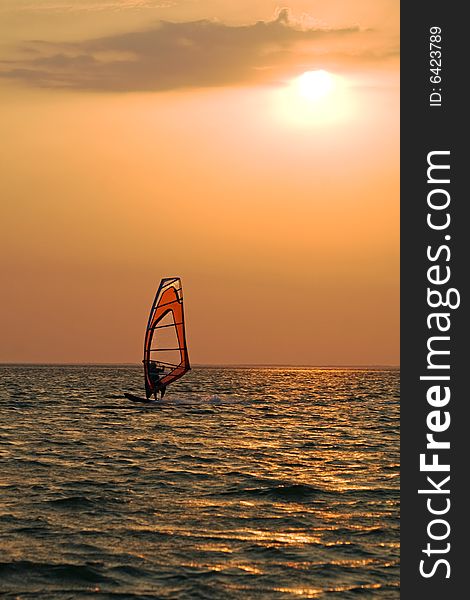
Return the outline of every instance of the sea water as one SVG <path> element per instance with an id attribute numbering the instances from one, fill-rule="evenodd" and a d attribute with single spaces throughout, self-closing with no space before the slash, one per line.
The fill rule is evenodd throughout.
<path id="1" fill-rule="evenodd" d="M 143 380 L 139 366 L 1 366 L 0 371 L 0 450 L 1 464 L 0 503 L 0 590 L 5 598 L 18 599 L 284 599 L 292 598 L 343 599 L 355 598 L 395 599 L 399 597 L 399 376 L 398 370 L 286 368 L 196 368 L 169 388 L 163 404 L 156 406 L 135 405 L 122 397 L 124 390 L 142 394 Z"/>

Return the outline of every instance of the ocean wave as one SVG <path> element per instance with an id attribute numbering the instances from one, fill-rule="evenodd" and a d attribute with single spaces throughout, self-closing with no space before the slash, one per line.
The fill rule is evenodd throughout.
<path id="1" fill-rule="evenodd" d="M 347 496 L 353 496 L 361 500 L 364 497 L 369 498 L 396 497 L 397 493 L 397 488 L 351 488 L 349 489 L 345 489 L 338 492 L 340 495 Z"/>
<path id="2" fill-rule="evenodd" d="M 60 508 L 75 509 L 82 509 L 91 508 L 95 506 L 96 502 L 92 500 L 85 496 L 70 496 L 46 501 L 46 503 L 52 506 Z"/>
<path id="3" fill-rule="evenodd" d="M 306 484 L 289 484 L 287 485 L 278 485 L 262 487 L 246 488 L 234 487 L 230 488 L 226 491 L 220 492 L 221 495 L 247 496 L 254 497 L 264 497 L 276 500 L 300 502 L 309 500 L 320 495 L 329 494 L 325 490 Z"/>
<path id="4" fill-rule="evenodd" d="M 70 581 L 89 583 L 117 583 L 113 579 L 107 576 L 102 573 L 102 566 L 81 565 L 66 563 L 57 564 L 51 563 L 43 563 L 24 560 L 19 561 L 5 562 L 0 563 L 0 577 L 5 578 L 13 577 L 17 578 L 27 574 L 29 578 L 33 575 L 44 576 L 49 580 Z"/>

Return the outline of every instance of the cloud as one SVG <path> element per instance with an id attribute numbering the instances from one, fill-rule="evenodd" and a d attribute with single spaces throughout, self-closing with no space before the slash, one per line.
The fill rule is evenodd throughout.
<path id="1" fill-rule="evenodd" d="M 32 42 L 22 50 L 29 52 L 22 59 L 4 63 L 1 76 L 21 81 L 37 87 L 98 91 L 128 92 L 133 91 L 161 91 L 187 88 L 237 85 L 251 83 L 264 83 L 276 81 L 289 71 L 319 67 L 324 67 L 329 54 L 337 56 L 338 43 L 366 35 L 357 27 L 338 29 L 315 28 L 292 20 L 287 9 L 281 9 L 273 20 L 261 21 L 248 25 L 229 25 L 213 20 L 182 22 L 160 21 L 151 29 L 109 36 L 73 43 Z"/>
<path id="2" fill-rule="evenodd" d="M 9 0 L 4 2 L 0 8 L 0 12 L 30 12 L 35 13 L 48 12 L 52 13 L 57 12 L 64 13 L 87 12 L 94 12 L 110 10 L 121 11 L 128 9 L 135 9 L 139 10 L 144 9 L 167 8 L 175 5 L 175 0 L 73 0 L 45 0 L 41 1 L 37 0 L 32 1 L 28 0 Z"/>

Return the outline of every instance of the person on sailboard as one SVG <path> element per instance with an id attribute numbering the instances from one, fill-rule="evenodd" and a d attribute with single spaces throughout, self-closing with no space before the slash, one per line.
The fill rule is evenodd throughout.
<path id="1" fill-rule="evenodd" d="M 156 361 L 149 361 L 148 371 L 149 377 L 154 387 L 154 391 L 155 401 L 157 398 L 157 393 L 160 391 L 162 399 L 166 390 L 166 386 L 161 383 L 161 378 L 164 371 L 164 367 L 157 365 Z"/>

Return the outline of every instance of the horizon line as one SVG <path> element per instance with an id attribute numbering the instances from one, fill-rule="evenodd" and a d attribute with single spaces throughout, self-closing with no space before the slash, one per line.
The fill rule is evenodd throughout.
<path id="1" fill-rule="evenodd" d="M 262 368 L 306 368 L 329 369 L 341 368 L 348 369 L 369 369 L 373 368 L 392 369 L 400 369 L 400 364 L 383 364 L 379 363 L 365 364 L 300 364 L 278 363 L 195 363 L 191 366 L 195 368 L 208 368 L 212 367 L 227 368 L 251 368 L 255 367 Z M 0 362 L 0 366 L 103 366 L 110 367 L 128 366 L 137 367 L 143 363 L 127 362 L 40 362 Z"/>

